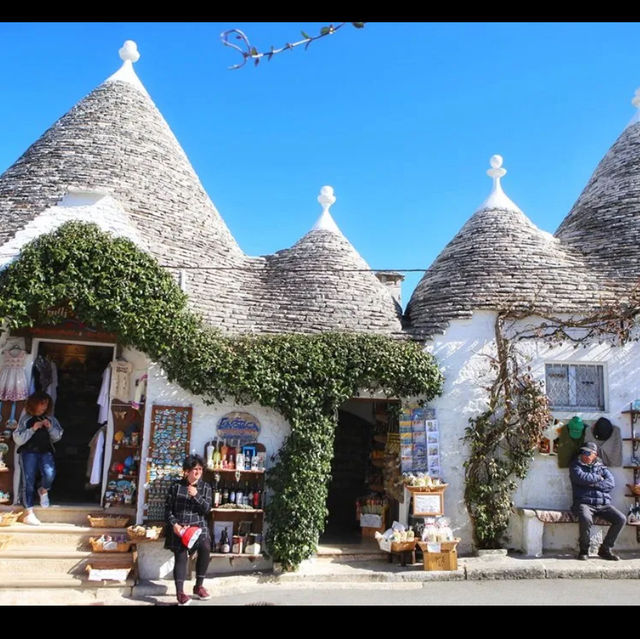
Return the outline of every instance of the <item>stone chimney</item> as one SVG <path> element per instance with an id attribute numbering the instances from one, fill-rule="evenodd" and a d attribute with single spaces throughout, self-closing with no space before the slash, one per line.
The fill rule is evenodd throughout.
<path id="1" fill-rule="evenodd" d="M 392 297 L 400 307 L 402 307 L 401 296 L 401 284 L 405 277 L 403 274 L 393 271 L 377 271 L 375 274 L 379 281 L 387 287 Z"/>

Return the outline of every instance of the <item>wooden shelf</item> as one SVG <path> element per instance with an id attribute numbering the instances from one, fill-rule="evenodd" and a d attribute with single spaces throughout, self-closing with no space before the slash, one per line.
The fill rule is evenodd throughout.
<path id="1" fill-rule="evenodd" d="M 624 469 L 640 469 L 640 466 L 623 466 Z"/>
<path id="2" fill-rule="evenodd" d="M 121 448 L 124 449 L 138 449 L 141 447 L 138 445 L 130 445 L 118 444 L 114 444 L 113 449 L 116 450 Z"/>
<path id="3" fill-rule="evenodd" d="M 211 473 L 234 473 L 239 471 L 232 469 L 213 469 L 205 468 L 204 471 Z M 265 470 L 240 470 L 239 473 L 252 474 L 259 475 L 264 474 Z"/>
<path id="4" fill-rule="evenodd" d="M 264 510 L 260 509 L 236 508 L 238 509 L 220 508 L 212 508 L 209 512 L 220 513 L 232 513 L 253 514 L 264 513 Z"/>
<path id="5" fill-rule="evenodd" d="M 245 558 L 253 560 L 260 559 L 264 556 L 262 554 L 258 555 L 253 555 L 245 553 L 218 553 L 212 552 L 210 556 L 218 558 Z"/>
<path id="6" fill-rule="evenodd" d="M 127 474 L 117 473 L 110 471 L 109 472 L 109 476 L 113 476 L 118 478 L 119 479 L 126 480 L 135 479 L 137 476 L 137 474 Z"/>
<path id="7" fill-rule="evenodd" d="M 622 438 L 622 441 L 639 442 L 640 442 L 640 438 Z"/>
<path id="8" fill-rule="evenodd" d="M 630 497 L 638 499 L 640 499 L 640 495 L 630 494 L 625 494 L 625 497 Z"/>
<path id="9" fill-rule="evenodd" d="M 0 469 L 0 473 L 8 473 L 12 472 L 11 470 L 7 468 L 8 469 Z"/>

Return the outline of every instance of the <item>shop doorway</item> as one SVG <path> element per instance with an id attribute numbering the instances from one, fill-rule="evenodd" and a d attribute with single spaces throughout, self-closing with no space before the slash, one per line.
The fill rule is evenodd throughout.
<path id="1" fill-rule="evenodd" d="M 98 427 L 98 400 L 104 370 L 113 359 L 115 346 L 108 346 L 48 341 L 39 341 L 37 355 L 56 363 L 58 379 L 57 394 L 54 413 L 64 430 L 63 438 L 56 445 L 56 477 L 51 492 L 52 504 L 96 504 L 100 502 L 101 486 L 88 486 L 87 467 L 89 455 L 89 444 Z"/>
<path id="2" fill-rule="evenodd" d="M 382 499 L 386 496 L 390 504 L 389 517 L 397 515 L 397 504 L 391 495 L 386 495 L 384 477 L 384 452 L 388 432 L 397 432 L 398 428 L 392 407 L 397 401 L 352 399 L 341 406 L 335 437 L 331 480 L 327 499 L 328 519 L 324 532 L 319 541 L 323 544 L 356 544 L 364 540 L 357 515 L 357 502 L 363 499 Z"/>

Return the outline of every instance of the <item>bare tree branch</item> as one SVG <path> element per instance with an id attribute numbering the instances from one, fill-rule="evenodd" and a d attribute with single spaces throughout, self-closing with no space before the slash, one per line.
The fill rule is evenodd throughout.
<path id="1" fill-rule="evenodd" d="M 222 32 L 220 37 L 223 45 L 230 47 L 238 51 L 242 55 L 243 59 L 241 63 L 228 67 L 232 70 L 238 69 L 243 67 L 249 59 L 254 60 L 254 65 L 258 65 L 261 59 L 266 57 L 269 62 L 274 55 L 292 49 L 301 45 L 305 45 L 305 50 L 309 47 L 312 42 L 322 38 L 333 34 L 347 24 L 347 22 L 343 22 L 336 25 L 331 24 L 327 26 L 322 27 L 318 35 L 312 36 L 303 31 L 301 33 L 303 39 L 296 42 L 288 42 L 283 46 L 277 49 L 272 46 L 268 52 L 259 52 L 255 46 L 253 46 L 244 32 L 238 29 L 233 29 Z M 356 28 L 363 28 L 366 22 L 350 22 Z M 240 41 L 240 45 L 232 40 Z"/>

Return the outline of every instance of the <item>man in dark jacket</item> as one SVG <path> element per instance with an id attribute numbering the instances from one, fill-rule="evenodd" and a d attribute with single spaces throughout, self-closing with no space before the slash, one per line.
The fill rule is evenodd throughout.
<path id="1" fill-rule="evenodd" d="M 586 561 L 589 557 L 590 534 L 594 517 L 599 517 L 612 523 L 598 551 L 598 556 L 605 559 L 616 561 L 620 558 L 611 551 L 626 522 L 626 516 L 611 505 L 611 498 L 610 494 L 615 485 L 614 477 L 608 469 L 598 458 L 598 447 L 594 442 L 587 442 L 580 448 L 579 453 L 570 466 L 570 475 L 573 491 L 573 510 L 579 519 L 579 551 L 578 558 Z"/>

